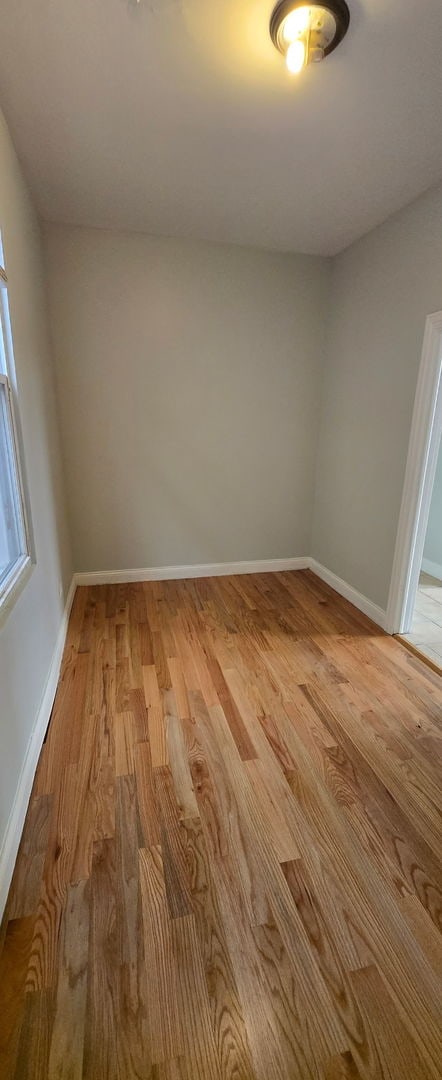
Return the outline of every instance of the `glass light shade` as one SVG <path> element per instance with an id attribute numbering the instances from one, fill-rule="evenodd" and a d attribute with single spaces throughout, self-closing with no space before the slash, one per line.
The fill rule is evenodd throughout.
<path id="1" fill-rule="evenodd" d="M 288 69 L 291 73 L 296 74 L 300 72 L 304 66 L 306 59 L 306 47 L 304 41 L 299 38 L 289 45 L 286 55 L 286 64 Z"/>
<path id="2" fill-rule="evenodd" d="M 311 11 L 309 6 L 305 6 L 297 8 L 288 14 L 284 21 L 282 30 L 284 39 L 287 43 L 292 43 L 310 27 Z"/>

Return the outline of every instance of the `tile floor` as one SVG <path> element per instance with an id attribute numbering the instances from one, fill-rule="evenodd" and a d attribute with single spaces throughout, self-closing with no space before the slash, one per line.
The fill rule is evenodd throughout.
<path id="1" fill-rule="evenodd" d="M 403 635 L 406 640 L 410 641 L 418 650 L 426 655 L 442 669 L 442 582 L 422 572 L 420 578 L 415 604 L 412 626 L 408 634 Z"/>

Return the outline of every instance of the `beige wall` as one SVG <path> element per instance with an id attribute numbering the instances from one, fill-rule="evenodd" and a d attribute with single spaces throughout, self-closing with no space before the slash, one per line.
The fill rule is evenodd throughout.
<path id="1" fill-rule="evenodd" d="M 75 564 L 77 570 L 103 570 L 313 554 L 317 560 L 382 607 L 386 608 L 425 317 L 442 306 L 442 185 L 430 191 L 332 261 L 271 254 L 243 248 L 146 237 L 134 234 L 54 226 L 46 227 L 51 306 Z M 311 534 L 312 504 L 315 499 L 313 541 Z M 322 384 L 321 423 L 317 423 Z"/>
<path id="2" fill-rule="evenodd" d="M 50 301 L 75 569 L 85 571 L 282 557 L 309 554 L 323 341 L 323 323 L 329 268 L 326 259 L 271 254 L 243 248 L 88 229 L 46 226 Z"/>
<path id="3" fill-rule="evenodd" d="M 71 563 L 64 507 L 52 367 L 46 316 L 46 301 L 39 229 L 5 124 L 0 112 L 0 221 L 9 281 L 9 298 L 24 450 L 26 484 L 29 497 L 36 562 L 29 579 L 7 618 L 0 623 L 0 851 L 4 839 L 30 737 L 42 698 L 61 621 L 65 600 L 71 577 Z"/>
<path id="4" fill-rule="evenodd" d="M 317 477 L 313 553 L 316 559 L 384 609 L 387 603 L 412 416 L 426 315 L 442 309 L 442 185 L 430 191 L 337 257 L 333 264 Z"/>

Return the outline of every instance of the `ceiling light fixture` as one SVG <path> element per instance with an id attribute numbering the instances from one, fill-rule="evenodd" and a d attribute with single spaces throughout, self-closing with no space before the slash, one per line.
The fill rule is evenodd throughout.
<path id="1" fill-rule="evenodd" d="M 296 74 L 309 64 L 321 60 L 335 49 L 345 35 L 349 25 L 350 15 L 346 0 L 327 0 L 323 3 L 314 3 L 306 4 L 304 0 L 279 0 L 273 11 L 270 22 L 270 35 L 275 46 L 285 57 L 287 68 L 291 73 Z"/>

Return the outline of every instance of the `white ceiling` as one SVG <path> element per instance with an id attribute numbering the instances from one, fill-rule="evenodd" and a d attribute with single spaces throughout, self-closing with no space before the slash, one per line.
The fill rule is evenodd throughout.
<path id="1" fill-rule="evenodd" d="M 322 64 L 305 70 L 299 78 L 289 76 L 267 33 L 272 0 L 139 0 L 42 0 L 0 0 L 0 100 L 39 209 L 44 219 L 90 225 L 128 228 L 153 233 L 199 237 L 301 252 L 334 254 L 442 177 L 442 0 L 349 0 L 352 23 L 343 44 Z"/>

